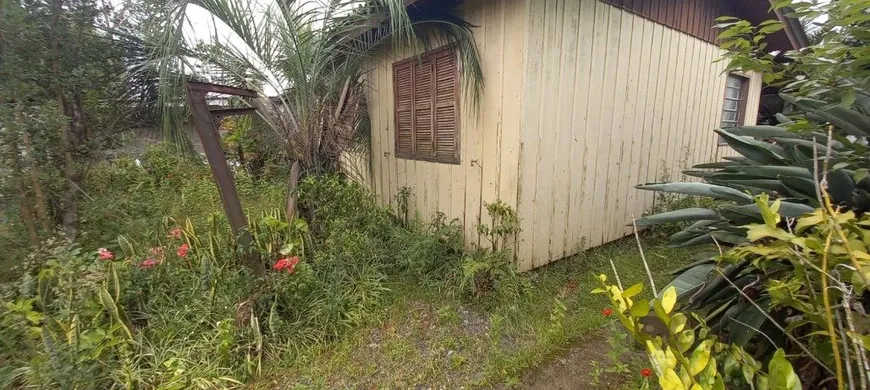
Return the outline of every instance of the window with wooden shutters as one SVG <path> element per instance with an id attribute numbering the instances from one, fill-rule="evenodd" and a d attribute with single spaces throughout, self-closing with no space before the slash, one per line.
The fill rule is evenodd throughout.
<path id="1" fill-rule="evenodd" d="M 459 151 L 459 117 L 458 69 L 455 48 L 451 45 L 428 52 L 421 56 L 397 62 L 393 66 L 395 105 L 395 121 L 396 131 L 395 148 L 397 157 L 458 164 L 460 160 Z"/>

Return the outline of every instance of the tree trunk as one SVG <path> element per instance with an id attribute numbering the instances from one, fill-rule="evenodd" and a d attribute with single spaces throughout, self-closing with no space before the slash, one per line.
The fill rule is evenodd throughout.
<path id="1" fill-rule="evenodd" d="M 34 215 L 30 205 L 30 200 L 25 188 L 23 186 L 19 188 L 20 204 L 20 215 L 28 234 L 29 242 L 31 246 L 37 246 L 39 243 L 39 238 L 36 227 Z"/>
<path id="2" fill-rule="evenodd" d="M 36 161 L 34 159 L 29 171 L 29 174 L 34 195 L 34 205 L 35 211 L 44 232 L 50 232 L 52 223 L 47 210 L 47 202 L 39 180 L 39 167 Z M 23 136 L 23 143 L 25 154 L 32 157 L 32 148 L 28 134 L 24 131 Z"/>
<path id="3" fill-rule="evenodd" d="M 69 126 L 64 126 L 62 132 L 64 152 L 64 176 L 67 188 L 62 197 L 62 206 L 64 210 L 62 217 L 62 229 L 73 239 L 77 234 L 77 193 L 81 177 L 78 171 L 73 154 L 81 140 L 86 134 L 84 119 L 84 113 L 80 97 L 69 99 L 62 87 L 58 86 L 55 90 L 55 97 L 60 110 L 70 118 Z M 56 77 L 61 78 L 61 71 L 59 47 L 60 34 L 66 27 L 60 23 L 63 10 L 63 0 L 55 0 L 52 4 L 52 50 L 53 54 L 52 69 Z"/>
<path id="4" fill-rule="evenodd" d="M 291 220 L 295 217 L 297 207 L 297 203 L 296 188 L 298 183 L 298 179 L 300 174 L 300 165 L 298 161 L 297 161 L 292 164 L 289 181 L 288 188 L 288 197 L 286 209 L 286 216 L 289 222 Z"/>
<path id="5" fill-rule="evenodd" d="M 74 159 L 73 152 L 84 139 L 87 131 L 84 119 L 84 109 L 80 98 L 75 98 L 67 100 L 61 94 L 61 101 L 66 106 L 65 114 L 71 118 L 69 126 L 64 128 L 65 160 L 64 175 L 67 187 L 62 200 L 64 211 L 62 219 L 62 225 L 64 230 L 70 238 L 74 238 L 77 234 L 77 217 L 78 211 L 77 196 L 81 182 L 81 174 Z"/>
<path id="6" fill-rule="evenodd" d="M 31 205 L 31 200 L 25 182 L 24 174 L 21 163 L 17 137 L 14 134 L 6 141 L 10 158 L 10 169 L 19 193 L 19 207 L 20 217 L 27 231 L 30 244 L 34 246 L 38 245 L 39 239 L 35 221 L 35 217 Z"/>

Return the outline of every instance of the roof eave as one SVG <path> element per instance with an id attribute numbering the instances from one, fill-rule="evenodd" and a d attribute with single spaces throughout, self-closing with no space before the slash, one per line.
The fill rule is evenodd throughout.
<path id="1" fill-rule="evenodd" d="M 793 49 L 798 50 L 808 47 L 809 43 L 805 30 L 799 20 L 795 18 L 787 16 L 787 15 L 795 11 L 787 6 L 782 8 L 775 8 L 774 11 L 777 18 L 784 26 L 784 30 Z M 769 0 L 772 7 L 775 1 L 776 0 Z"/>

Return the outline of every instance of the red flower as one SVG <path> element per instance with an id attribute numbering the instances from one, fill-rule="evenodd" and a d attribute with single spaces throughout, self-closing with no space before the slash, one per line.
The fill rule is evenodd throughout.
<path id="1" fill-rule="evenodd" d="M 98 255 L 100 260 L 112 260 L 114 256 L 114 254 L 110 251 L 109 251 L 105 248 L 99 248 L 98 251 Z"/>
<path id="2" fill-rule="evenodd" d="M 601 311 L 602 315 L 606 316 L 607 317 L 611 316 L 613 313 L 613 309 L 609 308 L 606 308 Z"/>
<path id="3" fill-rule="evenodd" d="M 288 274 L 293 274 L 295 271 L 295 267 L 298 263 L 300 261 L 299 258 L 295 256 L 291 258 L 283 258 L 278 260 L 273 266 L 273 270 L 279 271 L 286 270 Z"/>
<path id="4" fill-rule="evenodd" d="M 183 243 L 178 249 L 177 251 L 177 255 L 182 258 L 187 256 L 187 252 L 188 252 L 190 248 L 188 244 L 187 243 Z"/>
<path id="5" fill-rule="evenodd" d="M 173 229 L 167 234 L 167 238 L 180 238 L 182 234 L 182 230 L 179 228 L 177 227 Z"/>
<path id="6" fill-rule="evenodd" d="M 650 368 L 642 368 L 640 372 L 641 376 L 645 377 L 646 378 L 650 377 L 652 374 L 652 372 Z"/>
<path id="7" fill-rule="evenodd" d="M 153 259 L 146 259 L 139 264 L 138 267 L 142 269 L 147 269 L 151 268 L 156 265 L 157 265 L 157 261 Z"/>

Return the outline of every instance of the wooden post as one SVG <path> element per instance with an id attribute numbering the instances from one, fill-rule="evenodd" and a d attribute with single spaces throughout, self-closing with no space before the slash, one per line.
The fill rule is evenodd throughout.
<path id="1" fill-rule="evenodd" d="M 257 97 L 254 91 L 203 83 L 187 82 L 186 87 L 193 118 L 193 124 L 201 140 L 213 177 L 217 184 L 224 209 L 238 244 L 242 247 L 244 255 L 243 259 L 246 264 L 256 275 L 261 276 L 265 274 L 265 268 L 256 254 L 251 251 L 252 237 L 248 228 L 247 221 L 237 193 L 232 175 L 226 161 L 226 157 L 221 145 L 219 134 L 214 121 L 214 116 L 206 101 L 206 93 L 213 92 L 250 97 Z M 252 109 L 235 109 L 231 111 L 217 109 L 221 116 L 245 114 L 255 111 Z"/>

